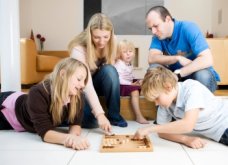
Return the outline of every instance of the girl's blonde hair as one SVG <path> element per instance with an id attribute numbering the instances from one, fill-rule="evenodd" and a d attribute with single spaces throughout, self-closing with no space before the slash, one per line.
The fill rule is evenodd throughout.
<path id="1" fill-rule="evenodd" d="M 71 52 L 74 47 L 77 46 L 83 46 L 86 50 L 87 54 L 86 59 L 90 70 L 96 70 L 97 68 L 96 63 L 95 63 L 98 59 L 98 55 L 94 44 L 92 40 L 92 31 L 97 29 L 101 30 L 110 31 L 111 33 L 110 39 L 107 46 L 104 48 L 103 53 L 101 56 L 105 58 L 107 64 L 113 64 L 115 57 L 115 52 L 116 48 L 114 34 L 114 30 L 113 25 L 110 19 L 105 15 L 101 13 L 97 13 L 93 15 L 89 21 L 86 29 L 77 36 L 70 42 L 68 46 L 69 52 Z"/>
<path id="2" fill-rule="evenodd" d="M 70 79 L 75 72 L 78 68 L 83 68 L 86 70 L 86 74 L 85 85 L 87 84 L 88 80 L 88 70 L 86 66 L 81 62 L 75 59 L 69 57 L 62 60 L 55 66 L 53 72 L 46 77 L 42 82 L 45 88 L 46 89 L 47 89 L 45 85 L 49 80 L 50 82 L 51 94 L 51 98 L 50 113 L 51 113 L 54 125 L 58 125 L 62 122 L 61 119 L 62 119 L 64 102 L 69 96 L 69 83 Z M 82 107 L 81 91 L 77 95 L 73 96 L 70 97 L 70 104 L 68 116 L 68 121 L 72 124 L 74 120 L 79 111 Z"/>
<path id="3" fill-rule="evenodd" d="M 178 80 L 176 75 L 172 72 L 164 67 L 158 67 L 150 69 L 149 69 L 145 76 L 141 86 L 142 92 L 146 99 L 151 100 L 149 101 L 154 101 L 156 97 L 158 97 L 159 94 L 163 92 L 167 92 L 167 84 L 171 85 L 172 88 L 176 88 Z"/>
<path id="4" fill-rule="evenodd" d="M 125 40 L 123 40 L 119 42 L 117 46 L 117 51 L 116 60 L 121 58 L 122 50 L 125 50 L 123 49 L 128 50 L 132 50 L 134 55 L 135 55 L 135 47 L 133 43 L 129 41 Z"/>

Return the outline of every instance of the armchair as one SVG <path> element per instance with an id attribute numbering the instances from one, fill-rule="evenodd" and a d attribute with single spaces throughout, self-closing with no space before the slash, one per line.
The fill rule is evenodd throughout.
<path id="1" fill-rule="evenodd" d="M 69 55 L 67 51 L 50 51 L 42 52 L 42 54 L 39 54 L 36 48 L 35 42 L 33 40 L 25 38 L 21 38 L 20 41 L 21 70 L 21 84 L 23 85 L 27 85 L 37 83 L 41 81 L 44 77 L 44 76 L 52 71 L 56 63 L 60 60 L 64 58 L 69 56 Z"/>

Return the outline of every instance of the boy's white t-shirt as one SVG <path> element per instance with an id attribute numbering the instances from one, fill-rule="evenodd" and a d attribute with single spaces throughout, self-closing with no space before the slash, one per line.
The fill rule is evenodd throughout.
<path id="1" fill-rule="evenodd" d="M 177 120 L 183 118 L 186 111 L 198 108 L 201 109 L 197 122 L 194 128 L 193 132 L 198 133 L 202 135 L 212 139 L 216 141 L 219 141 L 224 132 L 228 127 L 228 100 L 217 97 L 214 96 L 206 87 L 196 80 L 189 79 L 185 81 L 178 83 L 178 93 L 175 105 L 174 102 L 169 108 L 165 108 L 160 106 L 158 107 L 157 118 L 157 123 L 160 124 L 171 122 L 172 117 Z"/>

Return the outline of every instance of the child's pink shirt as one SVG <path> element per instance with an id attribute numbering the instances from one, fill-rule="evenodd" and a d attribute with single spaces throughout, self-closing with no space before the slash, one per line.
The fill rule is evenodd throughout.
<path id="1" fill-rule="evenodd" d="M 133 66 L 131 65 L 126 65 L 125 62 L 120 59 L 118 59 L 115 64 L 116 65 L 114 65 L 119 75 L 120 84 L 123 85 L 131 85 L 133 81 L 134 78 L 133 73 Z"/>

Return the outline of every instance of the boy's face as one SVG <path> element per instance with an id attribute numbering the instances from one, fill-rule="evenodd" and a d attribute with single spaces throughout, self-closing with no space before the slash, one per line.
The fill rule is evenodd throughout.
<path id="1" fill-rule="evenodd" d="M 164 92 L 161 92 L 154 100 L 155 104 L 160 106 L 166 108 L 170 107 L 173 102 L 176 98 L 177 94 L 176 96 L 175 92 L 176 91 L 174 87 L 172 90 Z"/>

